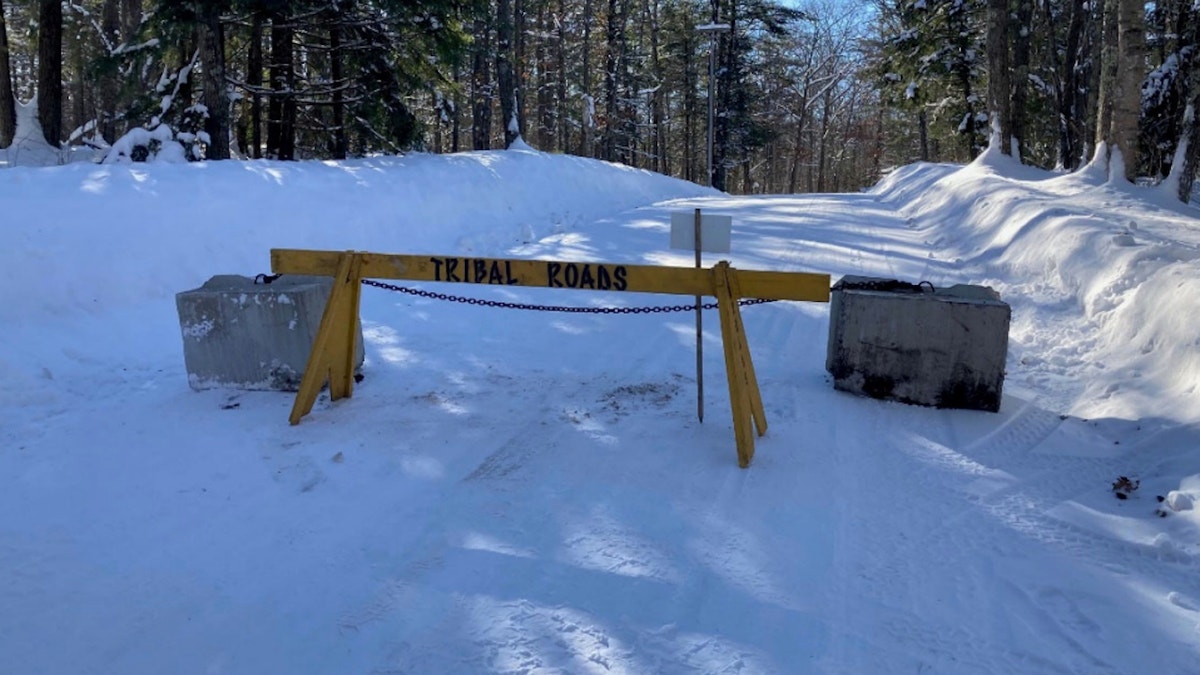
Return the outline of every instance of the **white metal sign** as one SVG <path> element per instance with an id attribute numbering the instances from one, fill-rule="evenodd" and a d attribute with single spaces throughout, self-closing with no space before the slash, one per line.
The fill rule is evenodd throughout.
<path id="1" fill-rule="evenodd" d="M 701 250 L 707 252 L 730 253 L 732 217 L 727 215 L 719 215 L 701 214 Z M 695 211 L 673 212 L 671 218 L 670 248 L 695 250 Z"/>

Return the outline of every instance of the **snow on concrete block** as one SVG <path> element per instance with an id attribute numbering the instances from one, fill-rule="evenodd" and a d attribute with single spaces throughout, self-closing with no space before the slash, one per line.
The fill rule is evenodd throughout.
<path id="1" fill-rule="evenodd" d="M 846 276 L 832 288 L 830 326 L 826 368 L 833 375 L 835 388 L 875 398 L 936 407 L 998 411 L 1001 401 L 1011 310 L 992 289 L 980 286 L 959 285 L 943 289 L 886 279 Z"/>
<path id="2" fill-rule="evenodd" d="M 195 390 L 224 387 L 252 390 L 297 391 L 300 383 L 332 284 L 331 277 L 284 275 L 269 284 L 256 284 L 253 278 L 237 275 L 217 275 L 198 288 L 176 294 L 176 300 L 184 346 L 184 354 L 190 385 Z M 356 365 L 361 366 L 364 356 L 360 323 L 356 347 Z"/>

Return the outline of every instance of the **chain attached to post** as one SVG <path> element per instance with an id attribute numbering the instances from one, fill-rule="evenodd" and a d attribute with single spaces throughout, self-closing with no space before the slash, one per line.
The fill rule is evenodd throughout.
<path id="1" fill-rule="evenodd" d="M 589 307 L 544 305 L 480 299 L 427 291 L 390 284 L 370 279 L 360 279 L 363 285 L 430 299 L 453 302 L 477 306 L 534 311 L 591 314 L 642 314 L 693 311 L 697 308 L 694 304 L 684 305 L 629 307 Z M 752 298 L 739 300 L 738 305 L 742 307 L 777 302 L 777 299 Z M 719 301 L 701 304 L 702 309 L 710 310 L 719 308 Z"/>

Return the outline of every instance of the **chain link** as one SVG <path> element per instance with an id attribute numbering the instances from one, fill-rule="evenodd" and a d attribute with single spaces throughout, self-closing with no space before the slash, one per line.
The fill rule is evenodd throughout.
<path id="1" fill-rule="evenodd" d="M 641 314 L 695 311 L 695 304 L 663 306 L 623 307 L 589 307 L 542 305 L 480 299 L 427 291 L 390 284 L 370 279 L 362 279 L 361 284 L 414 296 L 443 301 L 447 301 L 471 305 L 521 310 L 589 314 Z M 776 299 L 741 299 L 737 304 L 742 307 L 775 302 Z M 704 309 L 710 310 L 718 308 L 719 302 L 711 302 L 700 305 Z"/>

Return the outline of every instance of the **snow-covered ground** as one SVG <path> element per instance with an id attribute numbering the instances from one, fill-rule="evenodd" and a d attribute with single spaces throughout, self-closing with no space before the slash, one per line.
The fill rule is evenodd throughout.
<path id="1" fill-rule="evenodd" d="M 135 673 L 1195 673 L 1200 662 L 1200 519 L 1187 503 L 1200 495 L 1200 337 L 1200 212 L 1149 189 L 1107 182 L 1099 168 L 1055 176 L 989 155 L 969 166 L 917 165 L 900 168 L 865 194 L 735 197 L 626 167 L 526 150 L 317 163 L 241 162 L 5 169 L 0 180 L 0 673 Z M 220 273 L 267 273 L 272 246 L 691 265 L 691 253 L 668 249 L 669 212 L 697 207 L 733 216 L 734 266 L 992 285 L 1014 309 L 1007 379 L 1001 413 L 935 410 L 859 398 L 833 390 L 824 371 L 828 306 L 785 301 L 743 312 L 770 425 L 750 469 L 737 469 L 715 312 L 706 317 L 707 416 L 696 419 L 692 314 L 572 315 L 477 308 L 364 289 L 365 377 L 350 400 L 319 404 L 299 426 L 288 426 L 290 394 L 188 389 L 173 295 Z M 429 285 L 430 290 L 538 304 L 678 305 L 676 297 Z M 1120 475 L 1141 483 L 1123 502 L 1110 489 Z"/>

